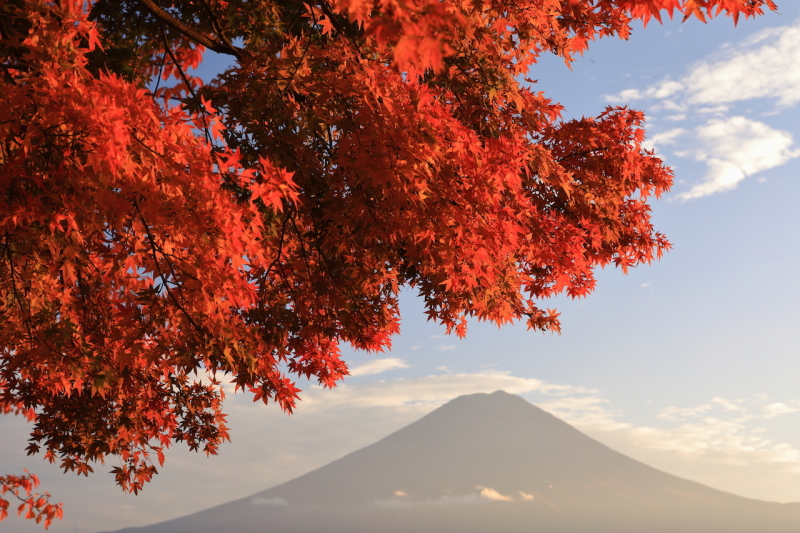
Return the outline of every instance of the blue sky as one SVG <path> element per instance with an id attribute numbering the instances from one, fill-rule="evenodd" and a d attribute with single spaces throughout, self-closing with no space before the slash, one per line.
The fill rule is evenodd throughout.
<path id="1" fill-rule="evenodd" d="M 531 73 L 548 96 L 566 105 L 568 116 L 596 115 L 607 105 L 627 104 L 647 112 L 649 141 L 677 174 L 673 192 L 654 205 L 654 222 L 673 242 L 675 248 L 656 264 L 637 268 L 627 276 L 612 268 L 599 273 L 598 291 L 582 300 L 557 299 L 547 304 L 563 313 L 561 336 L 527 331 L 522 325 L 501 328 L 472 323 L 466 341 L 446 336 L 440 327 L 425 321 L 420 303 L 411 292 L 403 295 L 403 329 L 390 354 L 346 353 L 354 374 L 333 392 L 305 385 L 304 400 L 292 417 L 236 394 L 228 401 L 233 442 L 222 447 L 219 456 L 209 459 L 177 447 L 169 452 L 163 472 L 138 497 L 122 494 L 101 465 L 90 478 L 80 478 L 24 454 L 27 426 L 20 418 L 0 418 L 0 472 L 11 473 L 27 468 L 40 476 L 46 489 L 65 504 L 65 519 L 51 531 L 97 531 L 160 521 L 248 495 L 294 477 L 387 435 L 458 395 L 502 389 L 525 397 L 613 448 L 669 472 L 744 496 L 777 501 L 800 501 L 800 303 L 797 266 L 800 262 L 800 182 L 797 177 L 800 159 L 800 4 L 783 0 L 780 12 L 733 26 L 731 20 L 656 24 L 635 31 L 631 41 L 600 40 L 569 70 L 556 58 L 545 58 Z M 11 519 L 0 523 L 0 531 L 39 531 L 39 527 Z"/>

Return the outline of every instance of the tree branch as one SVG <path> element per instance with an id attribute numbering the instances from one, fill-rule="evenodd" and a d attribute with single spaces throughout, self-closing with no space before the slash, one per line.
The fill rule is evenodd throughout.
<path id="1" fill-rule="evenodd" d="M 242 59 L 244 50 L 229 44 L 215 40 L 191 28 L 176 18 L 159 6 L 152 0 L 137 0 L 144 6 L 157 18 L 196 43 L 201 45 L 215 52 L 234 56 L 238 59 Z"/>
<path id="2" fill-rule="evenodd" d="M 204 6 L 210 18 L 210 21 L 216 32 L 218 37 L 222 40 L 224 44 L 232 50 L 236 50 L 236 48 L 230 40 L 225 34 L 222 28 L 218 22 L 218 18 L 213 11 L 211 6 L 207 0 L 203 0 Z"/>

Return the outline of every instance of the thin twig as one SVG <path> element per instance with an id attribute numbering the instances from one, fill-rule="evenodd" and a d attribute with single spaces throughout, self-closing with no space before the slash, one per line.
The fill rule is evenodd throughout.
<path id="1" fill-rule="evenodd" d="M 138 0 L 154 16 L 191 40 L 215 52 L 228 55 L 232 55 L 238 59 L 242 59 L 245 54 L 245 50 L 215 40 L 191 28 L 166 11 L 151 0 Z"/>

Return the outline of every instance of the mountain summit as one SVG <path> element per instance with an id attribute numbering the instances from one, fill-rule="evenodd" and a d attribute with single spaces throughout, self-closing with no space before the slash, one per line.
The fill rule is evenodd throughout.
<path id="1" fill-rule="evenodd" d="M 501 392 L 461 396 L 380 441 L 297 478 L 249 497 L 184 517 L 144 528 L 123 530 L 132 533 L 214 533 L 225 530 L 237 532 L 324 533 L 518 533 L 534 531 L 542 533 L 676 533 L 743 533 L 747 532 L 794 533 L 800 530 L 800 505 L 778 504 L 743 498 L 661 472 L 614 451 L 517 396 Z"/>

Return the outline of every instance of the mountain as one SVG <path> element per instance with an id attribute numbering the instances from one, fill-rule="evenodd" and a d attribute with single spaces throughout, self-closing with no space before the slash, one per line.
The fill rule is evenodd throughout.
<path id="1" fill-rule="evenodd" d="M 278 533 L 555 533 L 795 533 L 800 530 L 800 504 L 780 504 L 743 498 L 664 473 L 614 451 L 517 396 L 501 392 L 461 396 L 380 441 L 293 480 L 248 497 L 184 517 L 146 527 L 121 530 L 126 533 L 213 533 L 224 531 L 239 533 L 273 532 Z"/>

